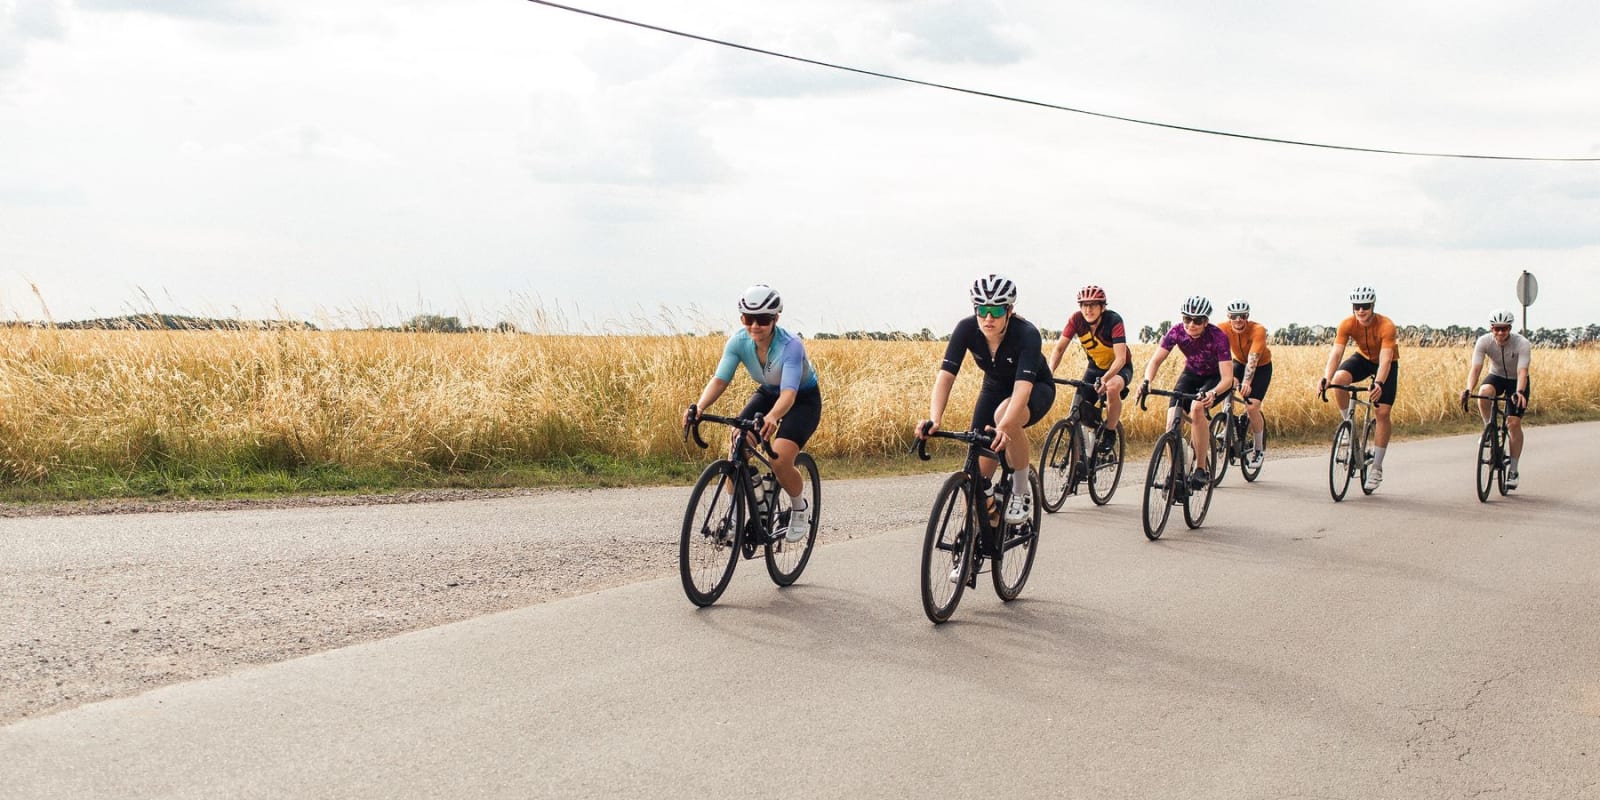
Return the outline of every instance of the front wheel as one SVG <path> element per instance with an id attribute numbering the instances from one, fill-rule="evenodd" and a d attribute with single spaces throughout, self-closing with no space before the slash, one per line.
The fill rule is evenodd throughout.
<path id="1" fill-rule="evenodd" d="M 977 526 L 968 476 L 964 472 L 950 475 L 937 496 L 927 527 L 921 555 L 921 598 L 925 613 L 930 620 L 937 624 L 948 620 L 961 599 L 973 562 Z"/>
<path id="2" fill-rule="evenodd" d="M 1234 453 L 1232 437 L 1233 432 L 1229 422 L 1230 414 L 1223 412 L 1212 418 L 1209 425 L 1212 452 L 1214 456 L 1212 460 L 1210 485 L 1214 487 L 1221 482 L 1229 467 L 1230 460 Z"/>
<path id="3" fill-rule="evenodd" d="M 1480 502 L 1487 502 L 1500 458 L 1496 450 L 1496 444 L 1493 427 L 1487 425 L 1481 434 L 1478 455 L 1476 490 L 1477 496 Z"/>
<path id="4" fill-rule="evenodd" d="M 1258 449 L 1254 446 L 1253 434 L 1249 433 L 1247 425 L 1245 435 L 1252 437 L 1246 456 L 1240 462 L 1241 475 L 1249 482 L 1254 482 L 1261 472 L 1262 464 L 1258 463 L 1251 467 L 1252 456 Z M 1268 429 L 1265 423 L 1265 417 L 1263 411 L 1263 426 L 1261 434 L 1261 446 L 1259 450 L 1264 454 L 1268 438 Z"/>
<path id="5" fill-rule="evenodd" d="M 1350 420 L 1342 420 L 1335 431 L 1329 465 L 1329 484 L 1331 496 L 1335 502 L 1342 501 L 1347 492 L 1351 478 L 1356 468 L 1354 461 L 1356 456 L 1353 439 L 1353 426 Z"/>
<path id="6" fill-rule="evenodd" d="M 737 560 L 745 517 L 744 489 L 738 479 L 739 472 L 731 461 L 720 460 L 708 466 L 696 482 L 685 514 L 680 541 L 680 575 L 686 595 L 696 606 L 704 607 L 714 603 L 727 587 Z"/>
<path id="7" fill-rule="evenodd" d="M 992 581 L 997 595 L 1004 601 L 1014 600 L 1019 595 L 1027 581 L 1036 556 L 1043 513 L 1038 499 L 1041 488 L 1038 475 L 1032 475 L 1029 481 L 1030 490 L 1034 493 L 1035 501 L 1031 518 L 1020 525 L 1008 525 L 1004 527 L 1001 553 L 994 558 L 991 567 Z"/>
<path id="8" fill-rule="evenodd" d="M 1158 438 L 1148 466 L 1143 499 L 1143 525 L 1145 534 L 1150 541 L 1159 539 L 1164 529 L 1175 498 L 1180 490 L 1178 471 L 1182 468 L 1176 453 L 1176 432 L 1169 431 Z"/>
<path id="9" fill-rule="evenodd" d="M 1101 450 L 1097 444 L 1096 452 L 1091 458 L 1091 473 L 1089 481 L 1089 490 L 1092 501 L 1097 505 L 1104 505 L 1110 501 L 1118 486 L 1123 465 L 1125 450 L 1125 440 L 1119 427 L 1114 445 L 1111 450 Z M 1102 429 L 1099 436 L 1106 436 L 1106 431 Z"/>
<path id="10" fill-rule="evenodd" d="M 1041 452 L 1038 472 L 1042 482 L 1043 489 L 1039 498 L 1045 511 L 1054 513 L 1060 509 L 1071 488 L 1074 463 L 1073 455 L 1077 449 L 1072 432 L 1075 427 L 1070 420 L 1063 419 L 1056 422 L 1051 428 L 1045 439 Z"/>
<path id="11" fill-rule="evenodd" d="M 772 516 L 773 526 L 765 546 L 765 560 L 770 577 L 779 587 L 791 585 L 800 576 L 809 560 L 819 528 L 821 511 L 820 479 L 816 464 L 808 453 L 802 452 L 796 455 L 795 465 L 802 475 L 810 511 L 809 527 L 804 538 L 791 542 L 784 537 L 792 511 L 792 501 L 784 491 L 778 491 L 778 505 Z"/>
<path id="12" fill-rule="evenodd" d="M 1502 496 L 1506 496 L 1510 490 L 1506 484 L 1506 474 L 1509 468 L 1508 430 L 1503 424 L 1496 427 L 1497 435 L 1496 440 L 1497 444 L 1495 449 L 1497 458 L 1496 479 L 1498 492 Z"/>
<path id="13" fill-rule="evenodd" d="M 1367 479 L 1373 461 L 1371 452 L 1374 445 L 1375 420 L 1369 418 L 1364 425 L 1364 434 L 1360 442 L 1360 474 L 1362 491 L 1364 495 L 1370 495 L 1375 491 L 1376 487 L 1369 489 Z"/>

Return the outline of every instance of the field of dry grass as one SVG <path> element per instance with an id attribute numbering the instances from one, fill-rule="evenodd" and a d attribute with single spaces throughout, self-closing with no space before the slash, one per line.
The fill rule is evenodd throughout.
<path id="1" fill-rule="evenodd" d="M 65 474 L 127 474 L 142 471 L 292 471 L 321 466 L 423 472 L 471 472 L 587 455 L 623 459 L 702 459 L 682 444 L 676 420 L 701 389 L 721 352 L 721 337 L 590 337 L 501 334 L 426 334 L 359 331 L 174 331 L 126 332 L 9 329 L 0 335 L 0 471 L 10 484 L 43 483 Z M 944 345 L 940 343 L 827 340 L 808 343 L 823 382 L 825 418 L 810 448 L 822 458 L 871 459 L 904 453 L 912 424 L 926 414 L 928 390 Z M 1467 349 L 1404 349 L 1396 431 L 1418 430 L 1463 419 L 1454 400 L 1466 368 Z M 1535 354 L 1534 407 L 1530 422 L 1600 417 L 1600 351 L 1539 351 Z M 1313 387 L 1327 357 L 1324 348 L 1274 348 L 1276 372 L 1268 406 L 1273 432 L 1278 437 L 1321 435 L 1335 411 L 1318 401 Z M 957 385 L 948 422 L 962 424 L 977 392 L 977 370 L 969 365 Z M 1134 440 L 1153 440 L 1163 415 L 1131 406 L 1124 416 Z M 751 385 L 741 376 L 715 410 L 732 413 Z M 1157 384 L 1169 385 L 1180 367 L 1171 359 Z M 1078 374 L 1083 357 L 1073 352 L 1062 373 Z M 1135 346 L 1136 363 L 1142 368 L 1150 347 Z M 1067 412 L 1063 400 L 1052 416 Z"/>

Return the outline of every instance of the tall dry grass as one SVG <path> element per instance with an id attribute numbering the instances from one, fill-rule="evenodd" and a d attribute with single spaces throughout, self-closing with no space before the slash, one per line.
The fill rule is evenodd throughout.
<path id="1" fill-rule="evenodd" d="M 129 471 L 172 468 L 292 469 L 312 465 L 438 470 L 469 470 L 588 454 L 630 459 L 704 456 L 681 443 L 677 422 L 682 409 L 698 395 L 721 353 L 722 337 L 582 337 L 491 333 L 428 334 L 352 331 L 188 331 L 110 332 L 12 328 L 0 331 L 0 467 L 10 481 L 42 481 L 62 471 Z M 912 425 L 926 414 L 928 395 L 943 343 L 828 340 L 807 344 L 823 380 L 825 416 L 810 448 L 821 457 L 867 458 L 903 453 Z M 1466 349 L 1404 351 L 1397 429 L 1460 418 L 1454 399 L 1466 370 Z M 1567 419 L 1600 417 L 1600 351 L 1536 351 L 1533 415 Z M 1327 356 L 1323 348 L 1274 348 L 1276 373 L 1268 405 L 1275 435 L 1325 430 L 1335 412 L 1317 400 L 1313 387 Z M 946 427 L 965 424 L 978 387 L 977 369 L 967 365 L 952 399 Z M 1164 416 L 1130 406 L 1123 417 L 1134 440 L 1153 440 Z M 741 376 L 716 409 L 728 414 L 737 409 L 752 386 Z M 1169 386 L 1179 368 L 1174 358 L 1157 382 Z M 1074 353 L 1061 372 L 1081 372 L 1082 356 Z M 1151 348 L 1139 345 L 1134 352 L 1141 369 Z M 1066 413 L 1065 392 L 1051 417 Z"/>

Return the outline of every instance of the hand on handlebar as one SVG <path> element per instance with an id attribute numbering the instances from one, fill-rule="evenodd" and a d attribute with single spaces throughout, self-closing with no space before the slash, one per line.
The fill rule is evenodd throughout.
<path id="1" fill-rule="evenodd" d="M 924 419 L 917 424 L 914 430 L 915 437 L 919 440 L 927 440 L 931 434 L 939 430 L 938 424 L 931 420 Z"/>

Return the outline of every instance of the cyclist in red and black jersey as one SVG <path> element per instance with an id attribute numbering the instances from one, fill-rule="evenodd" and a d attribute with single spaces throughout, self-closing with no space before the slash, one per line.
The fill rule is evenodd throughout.
<path id="1" fill-rule="evenodd" d="M 985 375 L 971 421 L 971 429 L 995 428 L 994 450 L 1003 452 L 1014 472 L 1011 499 L 1004 513 L 1007 524 L 1020 524 L 1032 514 L 1032 492 L 1029 487 L 1030 450 L 1024 430 L 1045 416 L 1054 402 L 1055 386 L 1042 352 L 1042 338 L 1036 326 L 1013 312 L 1018 292 L 1013 281 L 995 273 L 977 278 L 970 292 L 976 313 L 959 321 L 952 334 L 932 390 L 929 419 L 917 424 L 916 435 L 920 439 L 939 429 L 957 375 L 968 353 Z M 980 469 L 986 479 L 991 477 L 998 463 L 990 459 L 980 459 Z"/>
<path id="2" fill-rule="evenodd" d="M 1122 401 L 1127 396 L 1133 373 L 1131 354 L 1127 343 L 1124 321 L 1119 314 L 1106 308 L 1107 298 L 1104 289 L 1096 285 L 1087 285 L 1080 290 L 1077 298 L 1079 309 L 1067 323 L 1049 358 L 1048 367 L 1052 373 L 1058 368 L 1072 339 L 1077 339 L 1086 354 L 1088 362 L 1082 380 L 1096 385 L 1106 404 L 1105 424 L 1107 433 L 1096 443 L 1099 450 L 1109 453 L 1114 447 L 1118 433 Z M 1092 402 L 1085 391 L 1078 389 L 1075 402 Z"/>

